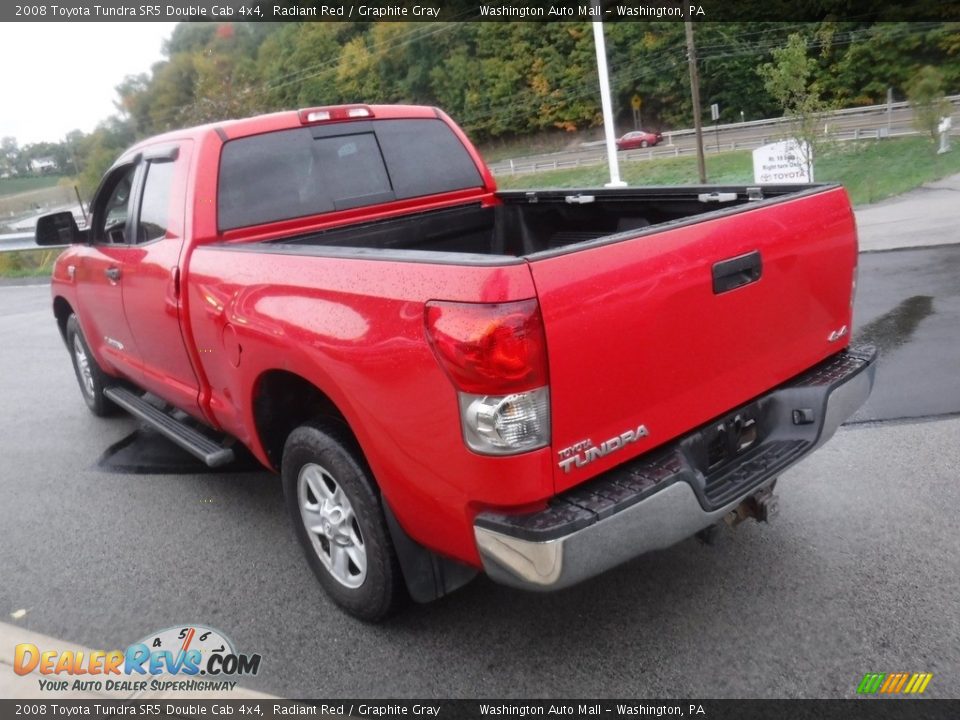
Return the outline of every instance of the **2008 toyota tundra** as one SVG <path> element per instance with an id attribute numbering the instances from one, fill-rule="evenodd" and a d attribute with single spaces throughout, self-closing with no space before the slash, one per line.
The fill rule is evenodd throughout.
<path id="1" fill-rule="evenodd" d="M 776 476 L 829 438 L 870 393 L 875 369 L 873 350 L 849 348 L 857 259 L 856 229 L 847 196 L 839 186 L 698 187 L 497 192 L 492 176 L 461 130 L 441 111 L 428 107 L 354 105 L 305 109 L 177 131 L 139 143 L 115 162 L 94 197 L 90 229 L 80 232 L 69 212 L 45 217 L 37 225 L 38 244 L 70 243 L 53 272 L 53 312 L 71 355 L 84 399 L 98 416 L 119 405 L 214 467 L 231 461 L 237 441 L 282 477 L 287 505 L 308 561 L 331 598 L 357 617 L 379 620 L 406 594 L 423 602 L 464 584 L 481 568 L 497 582 L 540 591 L 570 586 L 644 552 L 674 544 L 732 514 L 765 518 Z"/>

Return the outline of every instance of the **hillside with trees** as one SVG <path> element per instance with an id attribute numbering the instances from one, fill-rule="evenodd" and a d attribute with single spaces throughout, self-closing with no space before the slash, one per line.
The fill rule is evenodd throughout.
<path id="1" fill-rule="evenodd" d="M 89 134 L 72 132 L 65 141 L 18 148 L 14 139 L 4 138 L 0 171 L 27 170 L 31 157 L 54 157 L 64 174 L 79 174 L 83 191 L 89 194 L 104 169 L 124 147 L 141 137 L 183 126 L 276 110 L 340 103 L 421 103 L 442 106 L 477 142 L 591 128 L 601 123 L 592 35 L 588 23 L 180 23 L 165 45 L 165 58 L 147 74 L 127 77 L 117 88 L 117 113 Z M 777 116 L 784 110 L 757 72 L 796 33 L 805 44 L 813 81 L 830 106 L 854 106 L 884 102 L 890 87 L 896 99 L 905 99 L 916 74 L 925 66 L 938 67 L 946 93 L 960 93 L 960 23 L 710 23 L 696 24 L 702 102 L 720 104 L 722 122 Z M 630 97 L 641 95 L 644 125 L 657 129 L 690 127 L 692 118 L 683 23 L 675 22 L 621 23 L 605 25 L 613 94 L 619 121 L 626 125 L 631 119 Z"/>

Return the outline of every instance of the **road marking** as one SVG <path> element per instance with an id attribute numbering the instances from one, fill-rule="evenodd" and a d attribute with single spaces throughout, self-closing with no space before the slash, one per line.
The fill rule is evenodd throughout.
<path id="1" fill-rule="evenodd" d="M 14 672 L 15 646 L 22 643 L 31 643 L 40 648 L 84 653 L 86 658 L 94 651 L 82 646 L 25 629 L 16 625 L 0 622 L 0 697 L 14 699 L 33 699 L 37 698 L 66 700 L 71 699 L 129 699 L 135 697 L 142 700 L 201 700 L 220 699 L 243 700 L 269 700 L 278 698 L 272 695 L 236 686 L 232 692 L 180 691 L 161 692 L 149 691 L 142 693 L 95 691 L 40 691 L 38 681 L 43 676 L 37 671 L 21 676 Z"/>

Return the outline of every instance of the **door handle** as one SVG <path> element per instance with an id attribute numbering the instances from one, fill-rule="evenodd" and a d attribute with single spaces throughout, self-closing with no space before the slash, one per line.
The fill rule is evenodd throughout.
<path id="1" fill-rule="evenodd" d="M 750 284 L 759 280 L 762 274 L 762 260 L 759 250 L 716 263 L 712 266 L 713 288 L 714 294 L 719 294 Z"/>
<path id="2" fill-rule="evenodd" d="M 118 282 L 121 276 L 121 272 L 120 268 L 116 267 L 110 267 L 105 270 L 105 274 L 110 281 L 114 283 Z"/>

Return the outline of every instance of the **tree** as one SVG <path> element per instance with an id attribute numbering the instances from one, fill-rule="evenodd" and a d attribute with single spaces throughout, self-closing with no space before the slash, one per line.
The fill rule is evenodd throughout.
<path id="1" fill-rule="evenodd" d="M 340 48 L 337 38 L 340 23 L 319 23 L 308 22 L 282 24 L 282 29 L 267 38 L 259 48 L 257 63 L 259 84 L 255 93 L 264 109 L 295 109 L 304 107 L 334 104 L 340 100 L 337 88 L 336 77 Z"/>
<path id="2" fill-rule="evenodd" d="M 182 116 L 194 102 L 197 76 L 196 60 L 201 54 L 183 52 L 172 55 L 170 61 L 156 64 L 153 69 L 149 92 L 151 97 L 148 103 L 149 109 L 149 132 L 156 133 L 184 126 Z"/>
<path id="3" fill-rule="evenodd" d="M 919 132 L 929 135 L 936 143 L 938 139 L 938 127 L 942 118 L 949 117 L 952 112 L 952 107 L 945 97 L 943 75 L 937 68 L 928 65 L 921 68 L 913 77 L 908 84 L 907 89 L 908 98 L 913 114 L 913 125 Z"/>
<path id="4" fill-rule="evenodd" d="M 836 106 L 822 98 L 820 85 L 814 78 L 817 62 L 807 54 L 807 39 L 801 33 L 792 33 L 784 46 L 773 51 L 773 62 L 760 66 L 757 71 L 770 95 L 777 101 L 788 121 L 790 134 L 800 142 L 805 155 L 802 159 L 812 176 L 813 160 L 823 145 L 824 140 L 818 129 L 826 114 Z M 823 44 L 828 48 L 829 38 L 823 40 Z"/>
<path id="5" fill-rule="evenodd" d="M 150 101 L 154 98 L 150 91 L 150 78 L 145 72 L 137 75 L 127 75 L 120 84 L 115 87 L 118 99 L 114 101 L 114 106 L 122 117 L 130 119 L 139 134 L 147 134 L 150 129 Z"/>
<path id="6" fill-rule="evenodd" d="M 20 161 L 20 150 L 16 138 L 11 136 L 7 136 L 2 138 L 0 142 L 0 173 L 14 175 L 18 173 L 18 165 Z"/>

